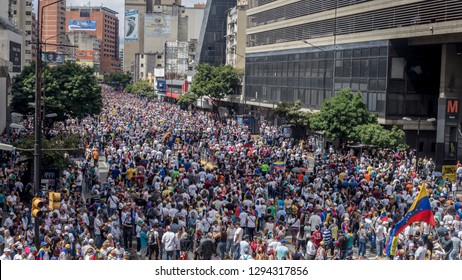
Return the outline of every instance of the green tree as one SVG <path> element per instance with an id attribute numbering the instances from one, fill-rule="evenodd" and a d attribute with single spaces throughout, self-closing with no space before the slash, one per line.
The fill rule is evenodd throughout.
<path id="1" fill-rule="evenodd" d="M 136 82 L 127 86 L 125 89 L 126 92 L 136 94 L 143 95 L 147 95 L 150 93 L 154 93 L 154 86 L 149 81 L 145 80 L 140 80 Z"/>
<path id="2" fill-rule="evenodd" d="M 193 93 L 188 92 L 180 96 L 180 98 L 178 100 L 178 104 L 179 104 L 183 105 L 188 106 L 192 104 L 197 101 L 198 97 Z"/>
<path id="3" fill-rule="evenodd" d="M 104 83 L 110 86 L 114 87 L 118 87 L 125 88 L 131 83 L 132 79 L 131 75 L 129 73 L 119 72 L 113 72 L 106 76 L 105 75 Z"/>
<path id="4" fill-rule="evenodd" d="M 41 163 L 42 168 L 56 168 L 62 171 L 70 165 L 72 165 L 69 154 L 71 154 L 78 151 L 81 141 L 79 135 L 75 134 L 73 135 L 58 135 L 49 139 L 42 138 L 42 147 L 44 150 L 42 154 L 42 158 Z M 13 145 L 19 149 L 19 150 L 24 149 L 29 150 L 22 153 L 31 159 L 33 158 L 34 136 L 30 135 L 20 139 Z"/>
<path id="5" fill-rule="evenodd" d="M 199 97 L 207 96 L 212 100 L 214 114 L 215 112 L 219 119 L 218 109 L 220 105 L 220 101 L 227 96 L 235 94 L 239 81 L 238 70 L 229 65 L 225 65 L 213 66 L 205 63 L 199 65 L 196 69 L 196 73 L 193 80 L 190 91 Z"/>
<path id="6" fill-rule="evenodd" d="M 65 114 L 72 112 L 73 115 L 80 118 L 88 114 L 99 114 L 103 106 L 101 92 L 101 88 L 98 83 L 90 68 L 85 68 L 73 63 L 68 62 L 64 64 L 53 67 L 44 66 L 42 82 L 42 100 L 45 109 L 44 113 L 56 113 L 58 120 L 65 118 Z M 24 105 L 35 101 L 35 65 L 31 65 L 25 67 L 21 74 L 15 78 L 12 87 L 12 111 L 23 114 L 31 114 L 33 111 L 33 107 Z"/>
<path id="7" fill-rule="evenodd" d="M 357 139 L 354 128 L 359 125 L 373 123 L 377 123 L 377 116 L 368 112 L 365 104 L 360 93 L 351 91 L 350 89 L 343 89 L 337 92 L 336 96 L 330 98 L 324 101 L 318 113 L 312 115 L 310 119 L 310 125 L 312 130 L 325 132 L 327 138 L 334 140 L 339 140 L 343 144 L 345 141 Z"/>
<path id="8" fill-rule="evenodd" d="M 298 101 L 293 104 L 289 103 L 281 103 L 273 110 L 277 117 L 283 118 L 290 124 L 297 126 L 304 126 L 308 127 L 310 125 L 310 121 L 311 113 L 302 111 L 301 108 L 301 103 L 302 102 Z"/>
<path id="9" fill-rule="evenodd" d="M 404 131 L 395 126 L 392 127 L 392 129 L 386 129 L 381 125 L 377 123 L 371 123 L 367 124 L 359 125 L 354 128 L 356 136 L 355 140 L 360 142 L 364 144 L 374 145 L 383 148 L 388 148 L 395 149 L 402 146 L 404 143 L 404 138 L 405 134 Z"/>

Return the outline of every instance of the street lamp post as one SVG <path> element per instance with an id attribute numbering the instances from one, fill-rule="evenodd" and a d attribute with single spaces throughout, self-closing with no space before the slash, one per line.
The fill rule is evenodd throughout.
<path id="1" fill-rule="evenodd" d="M 65 0 L 58 0 L 42 6 L 40 0 L 36 3 L 38 4 L 37 15 L 37 21 L 38 35 L 36 41 L 36 66 L 35 101 L 35 110 L 34 133 L 35 137 L 34 146 L 34 195 L 37 195 L 40 189 L 41 176 L 40 173 L 40 164 L 42 144 L 41 137 L 42 137 L 41 128 L 41 89 L 42 67 L 41 51 L 42 51 L 41 41 L 42 33 L 43 15 L 45 7 L 47 7 L 61 2 Z M 34 224 L 35 227 L 34 242 L 36 246 L 39 246 L 39 235 L 40 217 L 36 217 Z"/>

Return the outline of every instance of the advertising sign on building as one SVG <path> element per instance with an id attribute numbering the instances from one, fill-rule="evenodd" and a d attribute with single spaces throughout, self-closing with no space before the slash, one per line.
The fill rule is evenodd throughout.
<path id="1" fill-rule="evenodd" d="M 93 68 L 94 66 L 94 62 L 92 61 L 76 61 L 76 64 L 81 65 L 79 66 Z"/>
<path id="2" fill-rule="evenodd" d="M 125 40 L 129 40 L 127 41 L 134 40 L 138 40 L 139 38 L 139 33 L 138 35 L 139 29 L 139 11 L 137 10 L 127 10 L 125 13 Z"/>
<path id="3" fill-rule="evenodd" d="M 92 31 L 96 31 L 97 23 L 96 21 L 92 20 L 69 20 L 68 23 L 68 30 L 77 30 Z"/>
<path id="4" fill-rule="evenodd" d="M 12 67 L 12 72 L 21 72 L 21 44 L 15 43 L 17 42 L 10 41 L 9 52 L 9 60 L 12 64 L 13 68 Z"/>
<path id="5" fill-rule="evenodd" d="M 146 14 L 145 17 L 145 37 L 166 37 L 170 35 L 171 33 L 171 24 L 172 18 L 170 15 L 164 14 Z"/>
<path id="6" fill-rule="evenodd" d="M 75 55 L 77 61 L 99 61 L 99 52 L 94 50 L 76 50 Z"/>

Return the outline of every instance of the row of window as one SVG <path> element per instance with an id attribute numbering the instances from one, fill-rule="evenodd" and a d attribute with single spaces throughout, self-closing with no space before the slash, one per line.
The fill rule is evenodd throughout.
<path id="1" fill-rule="evenodd" d="M 323 37 L 335 35 L 352 34 L 371 31 L 412 26 L 437 22 L 446 22 L 462 19 L 462 1 L 433 0 L 410 4 L 378 10 L 355 14 L 312 22 L 300 23 L 299 25 L 291 26 L 270 30 L 248 35 L 247 40 L 248 47 L 295 41 L 317 37 Z"/>
<path id="2" fill-rule="evenodd" d="M 302 103 L 303 107 L 319 109 L 324 100 L 334 96 L 335 91 L 328 89 L 311 89 L 292 87 L 273 87 L 265 85 L 266 86 L 254 86 L 246 85 L 246 91 L 245 98 L 250 101 L 266 103 L 267 102 L 272 103 L 285 102 L 292 103 L 299 101 Z M 360 92 L 368 109 L 381 115 L 385 115 L 386 94 L 378 92 Z"/>
<path id="3" fill-rule="evenodd" d="M 348 58 L 342 59 L 301 61 L 281 62 L 251 63 L 246 64 L 246 75 L 250 77 L 268 77 L 272 78 L 281 77 L 297 77 L 308 78 L 333 77 L 333 66 L 335 61 L 335 77 L 356 78 L 364 78 L 368 77 L 375 78 L 385 78 L 387 75 L 387 57 L 383 58 Z"/>

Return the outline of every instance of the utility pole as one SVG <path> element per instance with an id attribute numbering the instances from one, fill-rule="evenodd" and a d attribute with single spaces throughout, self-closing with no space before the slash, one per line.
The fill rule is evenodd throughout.
<path id="1" fill-rule="evenodd" d="M 34 151 L 34 196 L 36 196 L 40 189 L 41 178 L 40 173 L 40 167 L 41 145 L 42 144 L 41 137 L 42 137 L 41 132 L 41 82 L 42 60 L 41 47 L 42 23 L 41 19 L 42 15 L 41 4 L 40 0 L 37 3 L 38 7 L 37 12 L 37 24 L 38 32 L 36 40 L 36 73 L 35 80 L 36 78 L 35 89 L 35 107 L 34 130 L 35 134 Z M 41 217 L 37 216 L 34 222 L 34 243 L 37 249 L 40 245 L 39 233 L 39 229 Z"/>
<path id="2" fill-rule="evenodd" d="M 37 196 L 40 190 L 41 178 L 40 170 L 42 147 L 41 114 L 42 80 L 41 82 L 42 76 L 42 25 L 44 21 L 43 16 L 44 8 L 65 1 L 63 0 L 58 0 L 41 6 L 41 0 L 37 0 L 38 7 L 37 12 L 37 36 L 35 44 L 36 44 L 36 65 L 35 100 L 34 133 L 35 137 L 34 146 L 34 195 Z M 34 238 L 35 247 L 39 248 L 40 244 L 39 233 L 39 228 L 41 221 L 41 217 L 35 217 L 34 226 L 35 231 Z"/>

